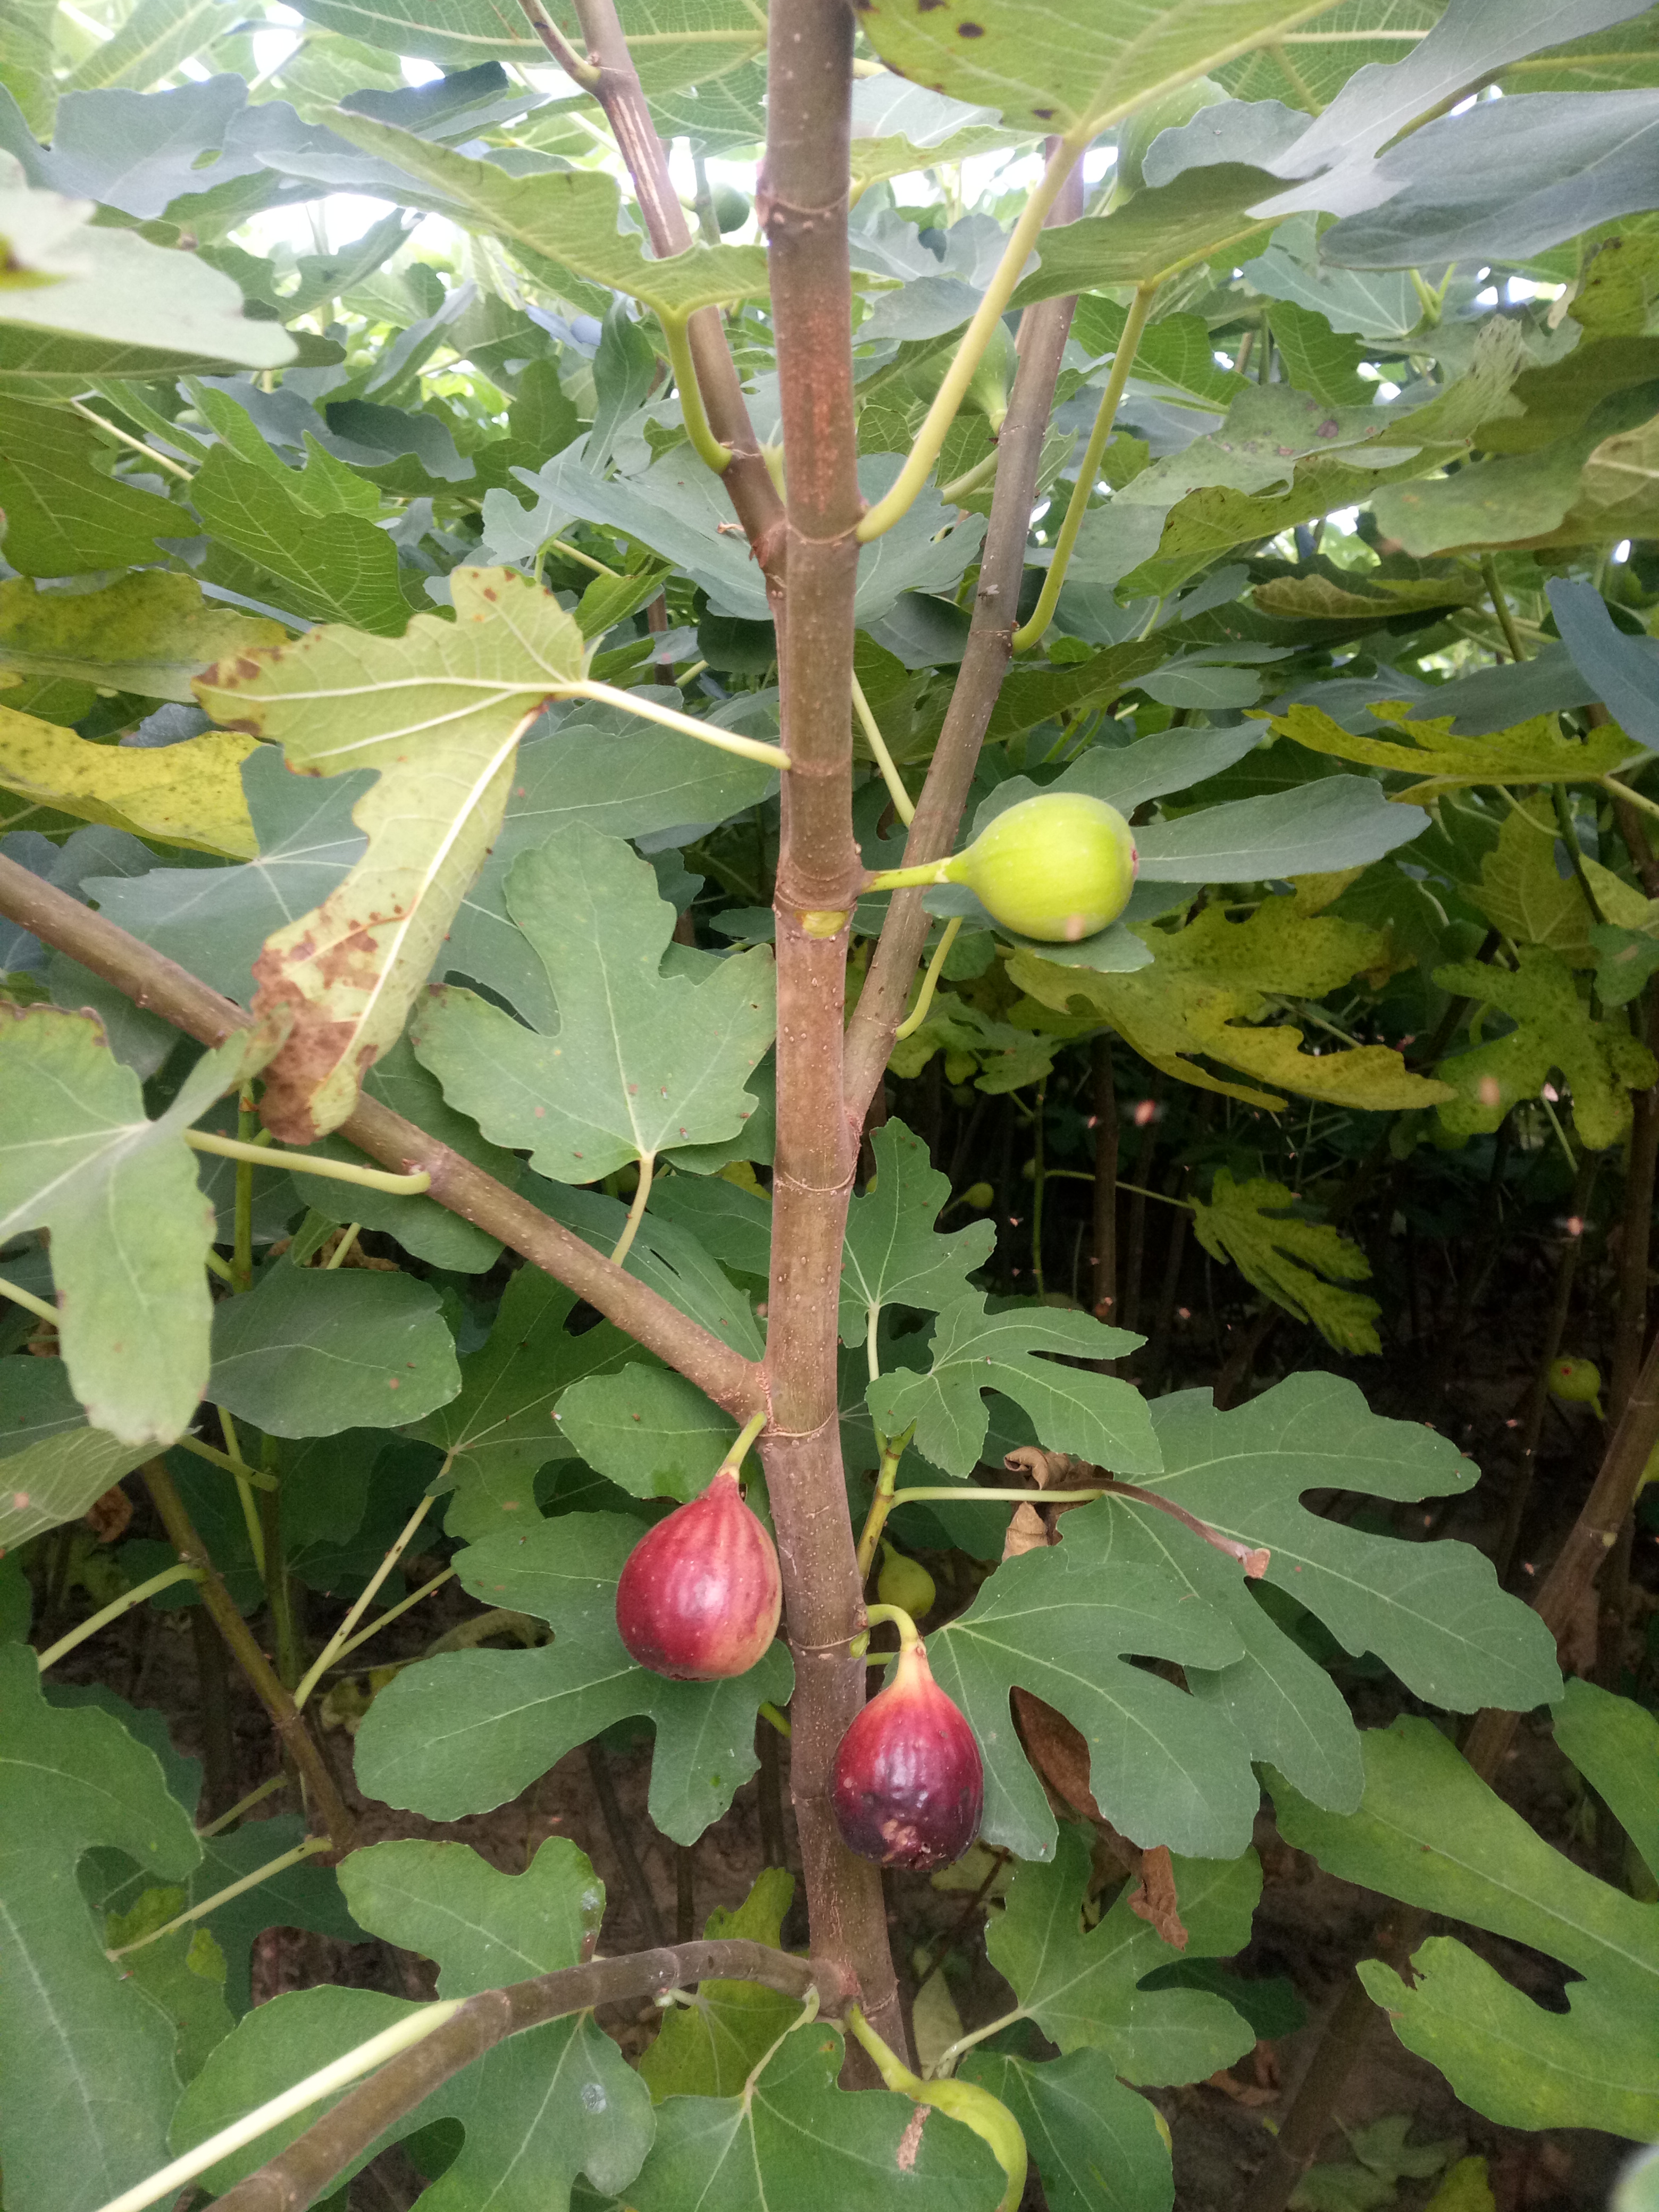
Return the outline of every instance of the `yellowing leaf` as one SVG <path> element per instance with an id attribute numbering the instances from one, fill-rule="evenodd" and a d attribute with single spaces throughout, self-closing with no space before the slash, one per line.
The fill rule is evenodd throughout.
<path id="1" fill-rule="evenodd" d="M 1147 924 L 1138 932 L 1154 953 L 1153 964 L 1126 975 L 1063 968 L 1021 949 L 1008 961 L 1008 979 L 1044 1006 L 1065 1012 L 1079 1001 L 1099 1012 L 1149 1063 L 1180 1080 L 1278 1112 L 1285 1102 L 1275 1095 L 1211 1074 L 1191 1056 L 1201 1054 L 1302 1094 L 1376 1110 L 1431 1105 L 1445 1096 L 1445 1085 L 1410 1073 L 1398 1052 L 1379 1046 L 1303 1050 L 1303 1030 L 1291 1026 L 1255 1027 L 1273 997 L 1318 998 L 1382 960 L 1386 949 L 1381 935 L 1360 925 L 1308 911 L 1302 899 L 1267 898 L 1244 923 L 1231 922 L 1221 906 L 1206 907 L 1186 928 L 1170 933 Z"/>
<path id="2" fill-rule="evenodd" d="M 1211 1256 L 1232 1263 L 1256 1288 L 1300 1320 L 1311 1322 L 1336 1349 L 1352 1354 L 1381 1352 L 1374 1322 L 1381 1309 L 1374 1299 L 1339 1287 L 1341 1283 L 1368 1279 L 1372 1269 L 1361 1249 L 1329 1224 L 1310 1221 L 1290 1212 L 1297 1195 L 1273 1180 L 1256 1177 L 1239 1185 L 1224 1167 L 1217 1172 L 1210 1200 L 1194 1201 L 1195 1235 Z"/>
<path id="3" fill-rule="evenodd" d="M 1589 1149 L 1602 1150 L 1623 1140 L 1632 1124 L 1631 1091 L 1647 1088 L 1659 1079 L 1659 1067 L 1647 1047 L 1621 1027 L 1592 1019 L 1565 961 L 1547 946 L 1521 945 L 1518 971 L 1474 961 L 1436 969 L 1433 981 L 1443 989 L 1474 998 L 1510 1017 L 1518 1025 L 1503 1036 L 1442 1062 L 1442 1073 L 1458 1095 L 1440 1107 L 1440 1121 L 1450 1134 L 1463 1135 L 1495 1130 L 1511 1105 L 1537 1095 L 1553 1073 L 1559 1073 L 1571 1091 L 1574 1121 L 1580 1139 Z"/>
<path id="4" fill-rule="evenodd" d="M 1497 848 L 1484 857 L 1476 902 L 1497 930 L 1518 943 L 1551 946 L 1574 967 L 1592 965 L 1595 958 L 1587 933 L 1593 920 L 1575 876 L 1561 876 L 1555 863 L 1557 826 L 1547 800 L 1516 806 L 1504 823 Z"/>
<path id="5" fill-rule="evenodd" d="M 271 936 L 255 966 L 258 1010 L 291 1006 L 295 1027 L 269 1072 L 263 1107 L 267 1125 L 283 1140 L 306 1142 L 337 1127 L 352 1112 L 363 1071 L 395 1042 L 461 902 L 500 830 L 514 773 L 520 725 L 541 698 L 581 672 L 582 640 L 575 621 L 526 577 L 501 569 L 458 568 L 451 573 L 456 621 L 416 614 L 400 640 L 373 636 L 338 625 L 319 627 L 298 641 L 224 662 L 195 687 L 215 718 L 282 741 L 291 769 L 316 776 L 373 768 L 380 778 L 352 811 L 369 846 L 322 906 Z"/>
<path id="6" fill-rule="evenodd" d="M 240 766 L 254 745 L 246 736 L 214 731 L 165 748 L 125 748 L 88 742 L 74 732 L 0 705 L 0 787 L 40 806 L 187 848 L 251 860 L 258 850 L 240 782 Z M 25 813 L 10 816 L 8 828 L 29 827 Z"/>
<path id="7" fill-rule="evenodd" d="M 1613 723 L 1590 732 L 1583 742 L 1562 736 L 1555 716 L 1538 716 L 1491 736 L 1453 738 L 1450 717 L 1430 720 L 1411 720 L 1404 703 L 1383 702 L 1370 710 L 1391 730 L 1388 738 L 1352 733 L 1315 707 L 1297 704 L 1273 722 L 1275 731 L 1316 751 L 1364 764 L 1427 775 L 1427 781 L 1390 795 L 1401 802 L 1421 802 L 1440 792 L 1464 786 L 1597 780 L 1643 754 L 1644 749 Z"/>
<path id="8" fill-rule="evenodd" d="M 286 636 L 281 623 L 208 600 L 192 577 L 150 568 L 128 574 L 96 592 L 43 592 L 23 576 L 0 584 L 0 669 L 25 676 L 72 679 L 150 698 L 193 705 L 191 679 L 220 659 L 253 647 L 281 644 Z"/>

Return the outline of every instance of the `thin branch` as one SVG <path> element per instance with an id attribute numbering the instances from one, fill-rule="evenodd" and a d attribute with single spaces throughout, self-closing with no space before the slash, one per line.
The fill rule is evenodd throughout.
<path id="1" fill-rule="evenodd" d="M 199 1571 L 191 1565 L 177 1565 L 157 1574 L 113 1600 L 38 1655 L 38 1670 L 43 1674 L 65 1655 L 131 1608 L 180 1580 L 201 1580 Z"/>
<path id="2" fill-rule="evenodd" d="M 1009 410 L 999 437 L 1000 460 L 968 646 L 904 850 L 908 864 L 936 860 L 951 853 L 995 701 L 1008 665 L 1038 467 L 1075 301 L 1060 297 L 1034 307 L 1023 317 L 1017 342 L 1019 361 Z M 894 897 L 847 1035 L 845 1060 L 848 1115 L 858 1127 L 886 1066 L 895 1030 L 903 1016 L 914 972 L 932 924 L 918 892 L 902 891 Z M 1071 221 L 1081 209 L 1081 174 L 1076 168 L 1049 212 L 1051 223 Z"/>
<path id="3" fill-rule="evenodd" d="M 430 1177 L 424 1173 L 393 1174 L 326 1158 L 242 1141 L 191 1128 L 184 1133 L 184 1139 L 193 1150 L 254 1165 L 288 1168 L 396 1195 L 422 1195 L 430 1187 Z"/>
<path id="4" fill-rule="evenodd" d="M 732 459 L 732 450 L 713 436 L 697 380 L 688 335 L 689 318 L 658 310 L 682 407 L 685 427 L 693 448 L 714 473 L 723 475 Z"/>
<path id="5" fill-rule="evenodd" d="M 852 703 L 889 793 L 893 808 L 908 829 L 914 818 L 915 808 L 904 786 L 855 672 L 852 678 Z"/>
<path id="6" fill-rule="evenodd" d="M 433 1200 L 474 1224 L 566 1285 L 688 1378 L 736 1419 L 746 1419 L 764 1401 L 761 1370 L 556 1222 L 417 1126 L 365 1097 L 337 1133 L 370 1156 L 402 1172 L 420 1167 L 430 1176 Z M 112 983 L 128 997 L 205 1044 L 216 1045 L 251 1021 L 247 1012 L 106 919 L 11 860 L 0 856 L 0 912 Z"/>
<path id="7" fill-rule="evenodd" d="M 896 1042 L 913 1035 L 926 1020 L 945 962 L 962 926 L 962 916 L 952 916 L 947 922 L 926 973 L 915 1007 L 895 1031 Z"/>
<path id="8" fill-rule="evenodd" d="M 333 1662 L 422 1524 L 435 1499 L 431 1494 L 422 1498 L 364 1589 L 296 1687 L 293 1694 L 296 1709 L 302 1709 L 319 1678 Z"/>
<path id="9" fill-rule="evenodd" d="M 194 1528 L 165 1462 L 156 1459 L 144 1465 L 144 1480 L 168 1538 L 183 1562 L 201 1571 L 202 1599 L 225 1643 L 266 1710 L 282 1744 L 300 1772 L 307 1795 L 335 1849 L 349 1848 L 356 1824 L 330 1771 L 289 1694 L 258 1644 Z"/>
<path id="10" fill-rule="evenodd" d="M 112 1960 L 122 1959 L 207 1916 L 254 1887 L 330 1846 L 327 1838 L 311 1834 L 296 1845 L 196 1905 L 185 1909 L 163 1925 L 106 1955 Z"/>
<path id="11" fill-rule="evenodd" d="M 597 89 L 603 74 L 596 64 L 580 56 L 563 33 L 550 21 L 539 0 L 519 0 L 524 14 L 556 65 L 574 82 L 591 92 Z"/>
<path id="12" fill-rule="evenodd" d="M 57 1327 L 60 1320 L 60 1312 L 57 1306 L 3 1277 L 0 1277 L 0 1299 L 7 1300 Z"/>
<path id="13" fill-rule="evenodd" d="M 861 518 L 857 532 L 860 544 L 872 542 L 893 527 L 914 503 L 932 471 L 994 329 L 1018 283 L 1039 233 L 1077 165 L 1084 143 L 1068 137 L 1052 142 L 1043 178 L 1026 203 L 980 305 L 963 333 L 949 368 L 891 489 Z"/>
<path id="14" fill-rule="evenodd" d="M 415 2047 L 393 2058 L 268 2164 L 219 2199 L 217 2212 L 302 2212 L 360 2153 L 445 2082 L 498 2043 L 552 2019 L 709 1980 L 748 1980 L 803 2001 L 815 1992 L 825 2015 L 837 2015 L 854 1992 L 842 1972 L 825 1961 L 799 1959 L 750 1940 L 704 1940 L 571 1967 L 469 1998 Z"/>
<path id="15" fill-rule="evenodd" d="M 1050 566 L 1031 618 L 1013 634 L 1012 650 L 1020 653 L 1036 645 L 1051 622 L 1098 476 L 1106 446 L 1113 432 L 1118 410 L 1158 287 L 1156 283 L 1138 286 L 1116 347 L 1113 364 L 1079 466 L 1073 489 L 1054 549 Z"/>
<path id="16" fill-rule="evenodd" d="M 686 325 L 694 370 L 712 436 L 732 455 L 721 479 L 766 580 L 775 608 L 781 598 L 784 552 L 783 504 L 750 421 L 719 308 L 712 306 L 696 310 Z M 686 213 L 670 175 L 666 152 L 657 133 L 612 0 L 574 0 L 591 59 L 600 72 L 594 89 L 631 176 L 654 256 L 667 258 L 690 251 L 695 243 Z"/>

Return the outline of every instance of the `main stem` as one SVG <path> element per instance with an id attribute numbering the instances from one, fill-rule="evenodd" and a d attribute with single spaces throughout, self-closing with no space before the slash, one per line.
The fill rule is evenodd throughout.
<path id="1" fill-rule="evenodd" d="M 837 1412 L 837 1301 L 843 1238 L 860 1124 L 844 1107 L 842 1057 L 848 926 L 829 937 L 810 933 L 806 916 L 852 910 L 863 877 L 851 822 L 854 610 L 860 507 L 850 340 L 851 291 L 847 238 L 853 19 L 842 0 L 775 0 L 771 20 L 768 153 L 759 205 L 767 233 L 787 465 L 786 595 L 779 628 L 782 737 L 793 765 L 785 776 L 775 905 L 778 973 L 777 1116 L 767 1371 L 772 1422 L 763 1446 L 795 1662 L 791 1767 L 814 1952 L 855 1974 L 866 2010 L 890 2042 L 904 2045 L 878 1869 L 846 1850 L 834 1821 L 830 1791 L 834 1753 L 864 1700 L 864 1669 L 848 1649 L 862 1623 L 861 1589 L 844 1488 Z"/>

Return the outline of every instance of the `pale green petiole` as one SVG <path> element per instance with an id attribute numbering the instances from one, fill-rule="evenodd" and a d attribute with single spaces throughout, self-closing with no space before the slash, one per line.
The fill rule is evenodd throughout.
<path id="1" fill-rule="evenodd" d="M 550 698 L 583 698 L 607 705 L 691 736 L 719 749 L 782 769 L 792 766 L 788 755 L 780 746 L 726 730 L 595 680 L 582 679 L 561 683 L 545 695 Z"/>
<path id="2" fill-rule="evenodd" d="M 300 1152 L 290 1152 L 196 1130 L 185 1131 L 185 1140 L 194 1150 L 252 1164 L 291 1168 L 304 1173 L 394 1194 L 420 1194 L 430 1189 L 431 1176 L 424 1170 L 406 1176 Z"/>

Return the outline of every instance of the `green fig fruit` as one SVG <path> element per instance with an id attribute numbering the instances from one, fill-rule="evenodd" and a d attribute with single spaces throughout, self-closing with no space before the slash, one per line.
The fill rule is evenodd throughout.
<path id="1" fill-rule="evenodd" d="M 896 1607 L 918 1620 L 926 1617 L 936 1601 L 936 1587 L 933 1577 L 921 1563 L 896 1550 L 890 1543 L 883 1543 L 884 1561 L 877 1583 L 878 1597 L 882 1603 Z"/>
<path id="2" fill-rule="evenodd" d="M 1589 1404 L 1598 1419 L 1604 1419 L 1599 1395 L 1602 1382 L 1597 1366 L 1586 1358 L 1563 1355 L 1552 1362 L 1548 1372 L 1548 1387 L 1552 1394 L 1562 1402 Z"/>
<path id="3" fill-rule="evenodd" d="M 970 846 L 947 863 L 943 874 L 972 890 L 995 921 L 1013 931 L 1042 941 L 1073 943 L 1094 935 L 1116 919 L 1127 904 L 1138 872 L 1138 855 L 1129 826 L 1121 813 L 1102 800 L 1077 793 L 1042 793 L 1012 805 L 994 818 Z"/>
<path id="4" fill-rule="evenodd" d="M 979 1182 L 969 1186 L 962 1194 L 963 1203 L 978 1212 L 988 1210 L 994 1202 L 995 1194 L 994 1186 L 989 1182 Z"/>
<path id="5" fill-rule="evenodd" d="M 1023 2133 L 1012 2114 L 992 2093 L 978 2085 L 953 2079 L 920 2082 L 908 2094 L 973 2130 L 991 2147 L 1008 2179 L 1008 2185 L 997 2212 L 1015 2212 L 1024 2190 L 1027 2175 L 1028 2153 Z"/>
<path id="6" fill-rule="evenodd" d="M 712 194 L 713 206 L 719 228 L 724 234 L 741 229 L 749 219 L 751 205 L 747 195 L 731 184 L 723 182 L 714 185 Z"/>

